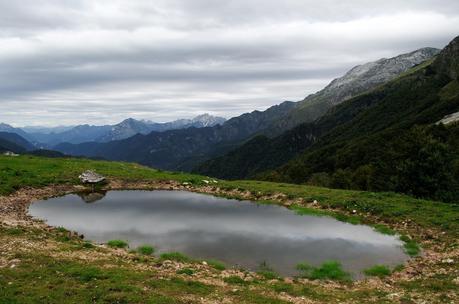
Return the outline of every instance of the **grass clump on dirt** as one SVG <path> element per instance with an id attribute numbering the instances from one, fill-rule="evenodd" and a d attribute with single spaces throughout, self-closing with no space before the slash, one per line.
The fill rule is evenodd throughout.
<path id="1" fill-rule="evenodd" d="M 261 263 L 258 268 L 257 274 L 261 275 L 264 278 L 268 280 L 278 279 L 279 277 L 279 275 L 274 271 L 272 267 L 268 265 L 266 261 L 265 261 Z"/>
<path id="2" fill-rule="evenodd" d="M 224 263 L 220 261 L 213 259 L 209 260 L 206 260 L 207 264 L 213 268 L 217 270 L 222 271 L 226 269 L 226 267 Z"/>
<path id="3" fill-rule="evenodd" d="M 364 270 L 364 274 L 368 276 L 375 276 L 381 278 L 391 275 L 392 272 L 390 268 L 384 265 L 376 265 L 374 266 L 373 266 Z"/>
<path id="4" fill-rule="evenodd" d="M 182 268 L 184 269 L 180 269 L 175 272 L 178 274 L 183 274 L 190 275 L 190 276 L 194 274 L 194 270 L 190 268 Z"/>
<path id="5" fill-rule="evenodd" d="M 240 277 L 238 276 L 230 276 L 223 279 L 226 283 L 230 284 L 245 285 L 249 283 Z"/>
<path id="6" fill-rule="evenodd" d="M 168 260 L 186 263 L 187 262 L 191 262 L 192 260 L 191 258 L 187 256 L 182 253 L 178 252 L 170 252 L 168 253 L 163 253 L 160 255 L 160 259 L 164 261 L 164 260 Z"/>
<path id="7" fill-rule="evenodd" d="M 396 235 L 396 231 L 395 231 L 387 226 L 382 224 L 375 224 L 377 225 L 373 225 L 374 230 L 380 233 L 387 235 Z"/>
<path id="8" fill-rule="evenodd" d="M 342 269 L 341 263 L 334 261 L 326 261 L 321 265 L 317 267 L 312 266 L 306 263 L 302 263 L 298 264 L 296 268 L 300 273 L 301 277 L 310 279 L 315 280 L 329 280 L 342 281 L 346 281 L 350 280 L 350 274 Z"/>
<path id="9" fill-rule="evenodd" d="M 107 244 L 108 246 L 114 248 L 126 248 L 128 247 L 128 243 L 122 240 L 111 240 L 107 242 Z"/>
<path id="10" fill-rule="evenodd" d="M 151 255 L 153 254 L 155 250 L 154 247 L 153 247 L 149 245 L 142 245 L 137 248 L 137 252 L 143 255 Z"/>
<path id="11" fill-rule="evenodd" d="M 400 235 L 400 240 L 404 243 L 403 246 L 406 253 L 410 256 L 417 256 L 420 252 L 421 251 L 420 247 L 417 242 L 412 239 L 408 236 L 406 235 L 402 235 L 401 237 Z"/>

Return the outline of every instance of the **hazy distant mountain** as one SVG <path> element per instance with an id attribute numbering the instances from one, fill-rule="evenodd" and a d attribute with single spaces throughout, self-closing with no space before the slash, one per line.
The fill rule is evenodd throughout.
<path id="1" fill-rule="evenodd" d="M 75 144 L 94 141 L 99 142 L 105 142 L 124 139 L 139 134 L 147 134 L 153 131 L 161 132 L 169 130 L 193 127 L 199 128 L 204 127 L 210 127 L 222 124 L 227 120 L 225 118 L 213 116 L 208 114 L 203 114 L 191 119 L 180 119 L 175 121 L 163 123 L 158 123 L 142 120 L 136 120 L 132 118 L 127 119 L 116 125 L 111 125 L 95 126 L 86 124 L 75 126 L 43 127 L 37 126 L 32 126 L 21 128 L 15 128 L 6 124 L 0 124 L 0 131 L 10 132 L 15 133 L 29 140 L 41 148 L 49 148 L 64 142 Z"/>
<path id="2" fill-rule="evenodd" d="M 95 139 L 102 136 L 111 130 L 111 126 L 107 125 L 101 126 L 94 126 L 86 124 L 76 126 L 68 130 L 58 133 L 31 133 L 30 136 L 34 138 L 36 142 L 44 144 L 44 147 L 51 147 L 62 142 L 79 143 L 90 141 L 94 141 Z"/>
<path id="3" fill-rule="evenodd" d="M 225 118 L 212 116 L 208 114 L 203 114 L 191 119 L 182 119 L 170 122 L 162 123 L 157 123 L 141 120 L 137 120 L 130 118 L 116 125 L 112 126 L 111 130 L 99 138 L 96 138 L 95 141 L 100 142 L 106 142 L 128 138 L 137 134 L 147 134 L 153 131 L 160 132 L 176 129 L 183 129 L 191 127 L 201 128 L 204 127 L 211 127 L 216 125 L 223 124 L 226 120 Z"/>
<path id="4" fill-rule="evenodd" d="M 4 132 L 13 133 L 17 134 L 27 140 L 32 141 L 33 139 L 30 135 L 22 130 L 23 129 L 13 127 L 10 125 L 4 123 L 0 123 L 0 132 Z"/>
<path id="5" fill-rule="evenodd" d="M 223 153 L 240 144 L 240 142 L 270 126 L 274 120 L 286 115 L 294 106 L 294 102 L 285 102 L 279 105 L 271 107 L 265 111 L 254 111 L 231 119 L 220 125 L 198 128 L 185 128 L 160 132 L 154 131 L 146 135 L 139 134 L 126 139 L 102 143 L 89 142 L 77 145 L 65 143 L 57 145 L 54 149 L 70 155 L 97 157 L 102 157 L 113 160 L 135 161 L 147 165 L 165 169 L 189 170 L 198 163 L 214 155 Z M 216 123 L 208 116 L 202 116 L 193 123 L 205 124 Z"/>
<path id="6" fill-rule="evenodd" d="M 35 126 L 26 126 L 20 128 L 27 133 L 31 134 L 36 133 L 44 134 L 59 133 L 64 132 L 71 129 L 75 127 L 76 126 L 59 126 L 53 127 Z"/>

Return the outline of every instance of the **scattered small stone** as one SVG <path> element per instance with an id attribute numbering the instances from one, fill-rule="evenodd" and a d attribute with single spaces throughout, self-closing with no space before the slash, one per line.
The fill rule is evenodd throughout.
<path id="1" fill-rule="evenodd" d="M 451 264 L 455 263 L 454 262 L 454 260 L 450 258 L 449 258 L 442 260 L 442 263 Z"/>
<path id="2" fill-rule="evenodd" d="M 203 265 L 207 265 L 209 264 L 205 261 L 203 261 L 202 263 Z"/>

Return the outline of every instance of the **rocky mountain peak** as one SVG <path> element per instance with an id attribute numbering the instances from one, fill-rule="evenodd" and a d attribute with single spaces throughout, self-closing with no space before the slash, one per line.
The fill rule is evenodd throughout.
<path id="1" fill-rule="evenodd" d="M 402 73 L 415 66 L 431 58 L 441 51 L 434 48 L 423 48 L 412 52 L 387 59 L 383 58 L 376 61 L 357 66 L 353 68 L 343 76 L 334 80 L 323 90 L 318 93 L 327 97 L 329 103 L 334 105 L 346 100 L 377 85 L 381 84 L 393 79 Z"/>
<path id="2" fill-rule="evenodd" d="M 203 127 L 214 126 L 218 124 L 223 124 L 226 120 L 225 118 L 221 117 L 213 116 L 207 113 L 205 113 L 195 117 L 191 120 L 192 124 L 194 124 L 198 123 Z"/>

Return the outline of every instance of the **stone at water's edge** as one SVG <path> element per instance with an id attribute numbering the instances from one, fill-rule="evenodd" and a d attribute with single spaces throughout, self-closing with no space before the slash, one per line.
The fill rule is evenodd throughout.
<path id="1" fill-rule="evenodd" d="M 105 177 L 93 171 L 89 170 L 88 170 L 79 175 L 79 178 L 82 183 L 89 183 L 93 184 L 101 182 L 105 180 Z"/>

